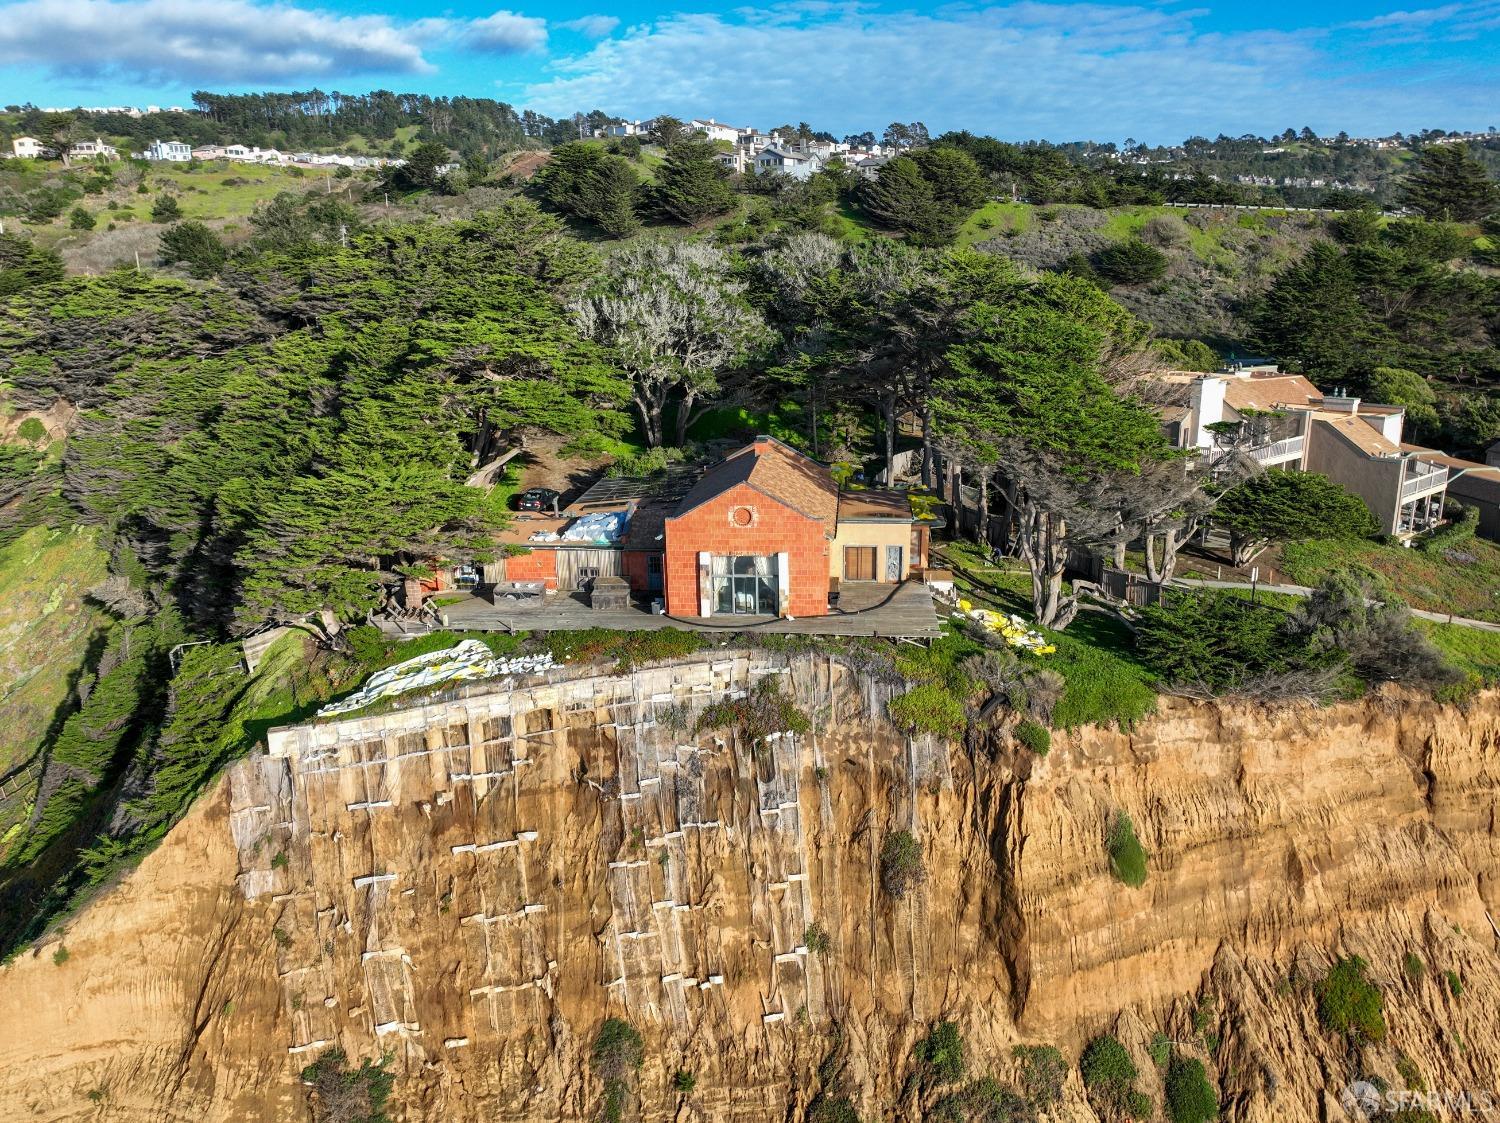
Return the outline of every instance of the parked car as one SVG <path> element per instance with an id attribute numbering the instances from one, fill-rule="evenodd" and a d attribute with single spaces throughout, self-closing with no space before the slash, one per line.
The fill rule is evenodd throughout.
<path id="1" fill-rule="evenodd" d="M 515 508 L 520 511 L 553 512 L 560 497 L 560 493 L 553 489 L 542 487 L 532 487 L 518 494 L 515 500 Z"/>

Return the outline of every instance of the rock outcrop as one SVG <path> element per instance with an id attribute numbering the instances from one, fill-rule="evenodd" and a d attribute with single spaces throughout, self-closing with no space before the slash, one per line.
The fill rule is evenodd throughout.
<path id="1" fill-rule="evenodd" d="M 597 1118 L 602 1094 L 589 1051 L 605 1016 L 627 1018 L 646 1039 L 630 1107 L 645 1119 L 800 1120 L 819 1097 L 847 1096 L 865 1118 L 921 1118 L 922 1094 L 909 1079 L 913 1043 L 940 1017 L 962 1027 L 971 1072 L 1013 1082 L 1013 1046 L 1050 1042 L 1072 1060 L 1089 1037 L 1109 1028 L 1136 1055 L 1142 1090 L 1162 1101 L 1149 1047 L 1158 1033 L 1205 1062 L 1229 1120 L 1341 1119 L 1340 1092 L 1355 1077 L 1492 1095 L 1500 1082 L 1500 964 L 1493 922 L 1500 869 L 1500 695 L 1455 709 L 1392 692 L 1341 706 L 1276 711 L 1164 699 L 1159 713 L 1129 733 L 1091 729 L 1055 738 L 1051 755 L 1037 759 L 992 734 L 955 747 L 902 737 L 883 716 L 890 688 L 825 657 L 725 652 L 625 675 L 564 671 L 426 706 L 273 732 L 270 754 L 239 763 L 136 871 L 0 976 L 0 1119 L 227 1122 L 308 1118 L 299 1069 L 336 1044 L 353 1058 L 386 1056 L 397 1077 L 392 1118 L 436 1121 Z M 1343 954 L 1360 954 L 1385 995 L 1386 1039 L 1356 1047 L 1320 1027 L 1311 986 Z M 771 680 L 795 698 L 812 729 L 745 746 L 734 728 L 697 728 L 703 711 Z M 1132 890 L 1110 876 L 1105 832 L 1118 812 L 1128 812 L 1149 854 L 1149 880 Z M 920 839 L 925 877 L 899 901 L 881 889 L 880 848 L 899 829 Z M 1094 1119 L 1075 1070 L 1053 1118 Z M 691 1096 L 673 1089 L 677 1071 L 697 1077 Z"/>

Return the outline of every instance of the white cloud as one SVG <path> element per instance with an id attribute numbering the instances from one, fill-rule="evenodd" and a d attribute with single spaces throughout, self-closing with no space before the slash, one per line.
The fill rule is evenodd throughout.
<path id="1" fill-rule="evenodd" d="M 619 25 L 621 21 L 617 16 L 601 14 L 591 14 L 569 21 L 558 23 L 558 27 L 577 32 L 591 39 L 601 39 L 612 33 Z"/>
<path id="2" fill-rule="evenodd" d="M 921 118 L 933 129 L 969 128 L 1009 137 L 1181 139 L 1189 134 L 1263 132 L 1305 122 L 1320 130 L 1408 128 L 1482 117 L 1495 97 L 1495 80 L 1475 67 L 1467 84 L 1457 74 L 1441 84 L 1363 83 L 1333 31 L 1207 33 L 1193 22 L 1203 14 L 1144 4 L 1023 2 L 993 7 L 949 6 L 930 13 L 886 12 L 814 1 L 766 10 L 669 16 L 550 63 L 550 77 L 529 87 L 522 102 L 554 115 L 595 104 L 628 115 L 712 113 L 765 125 L 800 119 L 837 133 Z"/>
<path id="3" fill-rule="evenodd" d="M 0 7 L 0 57 L 36 64 L 56 74 L 87 77 L 118 76 L 159 83 L 272 83 L 373 73 L 425 73 L 433 70 L 422 54 L 423 43 L 444 29 L 440 20 L 401 24 L 383 15 L 351 16 L 281 4 L 262 4 L 241 0 L 25 0 Z"/>
<path id="4" fill-rule="evenodd" d="M 501 9 L 488 17 L 469 22 L 461 33 L 461 41 L 464 46 L 482 52 L 503 54 L 518 53 L 539 48 L 547 42 L 547 27 L 545 19 L 527 16 Z"/>

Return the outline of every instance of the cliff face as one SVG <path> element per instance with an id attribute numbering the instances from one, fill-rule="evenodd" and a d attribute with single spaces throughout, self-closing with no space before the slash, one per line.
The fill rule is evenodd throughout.
<path id="1" fill-rule="evenodd" d="M 623 676 L 565 674 L 449 704 L 274 733 L 271 755 L 240 763 L 139 869 L 47 943 L 0 974 L 0 1118 L 218 1121 L 305 1119 L 298 1069 L 336 1043 L 353 1058 L 391 1054 L 397 1118 L 432 1120 L 595 1118 L 601 1093 L 587 1056 L 602 1018 L 624 1016 L 644 1033 L 646 1058 L 632 1102 L 646 1119 L 800 1119 L 818 1093 L 848 1095 L 866 1118 L 919 1118 L 919 1099 L 905 1090 L 913 1042 L 938 1017 L 960 1023 L 973 1071 L 1011 1082 L 1015 1043 L 1056 1043 L 1071 1059 L 1091 1035 L 1111 1027 L 1136 1054 L 1145 1092 L 1161 1088 L 1144 1046 L 1159 1031 L 1206 1061 L 1230 1120 L 1343 1119 L 1336 1097 L 1351 1077 L 1377 1074 L 1401 1089 L 1413 1065 L 1431 1089 L 1495 1091 L 1500 1078 L 1500 970 L 1492 924 L 1500 862 L 1500 698 L 1491 693 L 1463 711 L 1400 697 L 1280 713 L 1164 700 L 1161 713 L 1130 734 L 1091 730 L 1056 739 L 1049 758 L 905 740 L 884 720 L 885 689 L 824 658 L 731 654 Z M 1320 1028 L 1307 982 L 1346 952 L 1363 955 L 1385 993 L 1387 1040 L 1357 1052 Z M 694 732 L 696 714 L 770 676 L 795 697 L 814 729 L 750 750 L 729 730 Z M 879 889 L 879 850 L 887 834 L 907 828 L 922 841 L 926 879 L 899 902 Z M 1133 891 L 1110 877 L 1104 843 L 1108 822 L 1127 811 L 1150 854 L 1150 879 Z M 1059 1118 L 1092 1119 L 1075 1073 Z M 670 1087 L 679 1069 L 697 1076 L 689 1098 Z M 1402 968 L 1409 953 L 1423 960 L 1420 978 Z"/>

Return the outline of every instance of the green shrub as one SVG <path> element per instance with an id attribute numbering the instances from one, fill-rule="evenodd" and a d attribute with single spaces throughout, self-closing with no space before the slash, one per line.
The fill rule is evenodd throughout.
<path id="1" fill-rule="evenodd" d="M 321 1054 L 317 1060 L 303 1069 L 301 1075 L 302 1082 L 309 1086 L 314 1119 L 318 1123 L 386 1123 L 388 1117 L 383 1109 L 394 1085 L 394 1075 L 384 1070 L 389 1057 L 383 1057 L 378 1063 L 365 1059 L 358 1069 L 350 1070 L 344 1050 L 336 1047 Z"/>
<path id="2" fill-rule="evenodd" d="M 1403 968 L 1406 975 L 1414 981 L 1420 980 L 1425 975 L 1425 962 L 1413 952 L 1406 952 L 1403 958 Z"/>
<path id="3" fill-rule="evenodd" d="M 827 955 L 832 949 L 832 940 L 830 935 L 821 924 L 814 922 L 805 928 L 803 942 L 810 952 L 817 955 Z"/>
<path id="4" fill-rule="evenodd" d="M 97 220 L 93 213 L 81 206 L 75 206 L 70 213 L 69 224 L 71 229 L 80 230 L 93 230 L 97 224 Z"/>
<path id="5" fill-rule="evenodd" d="M 1024 1098 L 992 1077 L 985 1076 L 940 1099 L 926 1117 L 934 1123 L 1022 1123 L 1031 1118 L 1031 1109 Z"/>
<path id="6" fill-rule="evenodd" d="M 770 734 L 779 732 L 806 733 L 811 727 L 810 719 L 782 691 L 777 677 L 766 676 L 760 679 L 744 698 L 722 700 L 704 708 L 696 723 L 695 732 L 713 729 L 733 729 L 742 741 L 754 745 L 763 742 Z"/>
<path id="7" fill-rule="evenodd" d="M 1204 1123 L 1218 1116 L 1219 1105 L 1215 1091 L 1207 1079 L 1204 1067 L 1197 1059 L 1177 1055 L 1172 1058 L 1166 1079 L 1166 1111 L 1173 1123 Z"/>
<path id="8" fill-rule="evenodd" d="M 1068 1070 L 1067 1063 L 1058 1049 L 1050 1045 L 1019 1045 L 1014 1047 L 1013 1054 L 1019 1065 L 1019 1082 L 1026 1101 L 1035 1112 L 1043 1112 L 1060 1102 Z"/>
<path id="9" fill-rule="evenodd" d="M 280 851 L 272 857 L 270 864 L 271 868 L 276 869 L 286 869 L 290 863 L 287 855 L 284 851 Z"/>
<path id="10" fill-rule="evenodd" d="M 1135 833 L 1132 820 L 1125 812 L 1118 812 L 1106 842 L 1111 872 L 1118 880 L 1130 887 L 1137 888 L 1143 885 L 1147 879 L 1147 856 Z"/>
<path id="11" fill-rule="evenodd" d="M 65 945 L 60 944 L 55 950 L 52 957 L 52 962 L 57 966 L 61 966 L 67 962 L 71 958 L 71 954 Z"/>
<path id="12" fill-rule="evenodd" d="M 272 935 L 279 948 L 286 949 L 292 945 L 292 937 L 282 928 L 278 926 L 273 929 Z"/>
<path id="13" fill-rule="evenodd" d="M 47 439 L 47 430 L 45 426 L 38 418 L 28 417 L 21 422 L 17 430 L 17 436 L 29 443 L 35 444 Z"/>
<path id="14" fill-rule="evenodd" d="M 1080 1071 L 1085 1086 L 1092 1100 L 1106 1111 L 1134 1113 L 1135 1083 L 1139 1073 L 1128 1052 L 1113 1035 L 1104 1034 L 1092 1040 L 1086 1047 L 1080 1058 Z"/>
<path id="15" fill-rule="evenodd" d="M 1148 1052 L 1154 1064 L 1160 1068 L 1165 1067 L 1171 1058 L 1171 1041 L 1166 1035 L 1158 1031 L 1154 1034 L 1148 1047 Z"/>
<path id="16" fill-rule="evenodd" d="M 1450 992 L 1455 999 L 1462 995 L 1464 988 L 1461 977 L 1458 972 L 1450 969 L 1445 972 L 1445 976 L 1448 986 Z"/>
<path id="17" fill-rule="evenodd" d="M 1414 1091 L 1426 1091 L 1426 1084 L 1415 1062 L 1403 1052 L 1396 1055 L 1395 1066 L 1407 1089 Z"/>
<path id="18" fill-rule="evenodd" d="M 1283 609 L 1263 603 L 1253 604 L 1231 590 L 1198 593 L 1174 593 L 1166 603 L 1144 609 L 1136 632 L 1135 647 L 1144 663 L 1165 682 L 1182 692 L 1203 696 L 1237 693 L 1276 693 L 1283 682 L 1294 689 L 1319 669 L 1336 664 L 1335 655 L 1315 656 L 1291 632 L 1292 619 Z"/>
<path id="19" fill-rule="evenodd" d="M 693 1073 L 683 1070 L 678 1070 L 675 1074 L 673 1080 L 674 1090 L 683 1095 L 691 1094 L 696 1088 L 696 1078 Z"/>
<path id="20" fill-rule="evenodd" d="M 1049 753 L 1051 745 L 1050 731 L 1044 726 L 1029 719 L 1024 719 L 1016 726 L 1013 735 L 1018 742 L 1038 756 L 1045 756 Z"/>
<path id="21" fill-rule="evenodd" d="M 909 734 L 927 733 L 955 739 L 962 734 L 967 723 L 964 704 L 943 686 L 936 684 L 924 684 L 916 687 L 891 701 L 888 707 L 891 719 L 900 729 Z"/>
<path id="22" fill-rule="evenodd" d="M 175 197 L 167 194 L 162 194 L 157 197 L 153 204 L 151 211 L 151 220 L 156 223 L 168 223 L 173 222 L 181 218 L 182 214 L 180 205 Z"/>
<path id="23" fill-rule="evenodd" d="M 963 1078 L 967 1067 L 964 1043 L 956 1023 L 946 1020 L 936 1023 L 926 1038 L 917 1043 L 916 1057 L 924 1073 L 923 1084 L 942 1083 L 953 1083 Z"/>
<path id="24" fill-rule="evenodd" d="M 899 899 L 926 877 L 923 866 L 921 845 L 910 832 L 902 830 L 889 834 L 884 841 L 880 855 L 880 875 L 882 887 L 893 897 Z"/>
<path id="25" fill-rule="evenodd" d="M 640 1034 L 630 1023 L 618 1018 L 610 1017 L 603 1022 L 595 1040 L 592 1050 L 592 1068 L 607 1083 L 623 1081 L 642 1066 L 644 1058 L 643 1041 Z"/>
<path id="26" fill-rule="evenodd" d="M 1136 238 L 1131 238 L 1124 241 L 1111 244 L 1094 255 L 1092 263 L 1097 272 L 1109 280 L 1121 284 L 1140 284 L 1158 279 L 1164 275 L 1168 262 L 1167 256 L 1160 250 Z"/>
<path id="27" fill-rule="evenodd" d="M 600 627 L 578 631 L 549 633 L 545 638 L 546 646 L 559 662 L 593 662 L 613 659 L 617 673 L 625 673 L 643 663 L 681 658 L 701 650 L 707 643 L 702 633 L 671 628 L 648 631 L 617 631 Z"/>
<path id="28" fill-rule="evenodd" d="M 1358 956 L 1350 956 L 1339 960 L 1315 987 L 1319 1018 L 1325 1029 L 1360 1040 L 1379 1041 L 1385 1037 L 1386 1027 L 1383 1015 L 1383 1000 L 1380 990 L 1368 979 L 1366 962 Z"/>
<path id="29" fill-rule="evenodd" d="M 859 1115 L 850 1100 L 843 1096 L 828 1096 L 820 1093 L 809 1107 L 806 1123 L 860 1123 Z"/>

